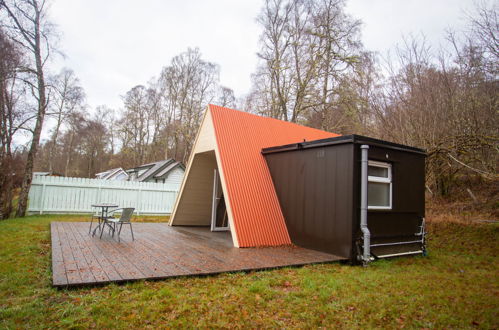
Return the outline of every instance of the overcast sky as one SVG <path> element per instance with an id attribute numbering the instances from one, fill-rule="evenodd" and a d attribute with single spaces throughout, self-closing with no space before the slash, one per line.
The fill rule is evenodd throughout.
<path id="1" fill-rule="evenodd" d="M 221 84 L 233 89 L 237 96 L 242 96 L 250 90 L 250 75 L 255 70 L 260 29 L 255 21 L 264 0 L 104 0 L 54 0 L 50 12 L 51 17 L 61 33 L 60 48 L 66 56 L 53 64 L 54 71 L 64 66 L 74 70 L 86 92 L 88 105 L 92 108 L 104 104 L 117 109 L 122 105 L 121 96 L 135 85 L 144 84 L 153 77 L 158 75 L 162 67 L 169 64 L 172 57 L 184 51 L 189 47 L 199 47 L 204 59 L 219 64 L 221 68 Z M 362 38 L 366 48 L 383 54 L 400 42 L 403 35 L 423 33 L 434 48 L 443 42 L 445 30 L 450 27 L 456 30 L 464 29 L 463 12 L 473 9 L 473 0 L 347 0 L 347 12 L 363 21 Z"/>

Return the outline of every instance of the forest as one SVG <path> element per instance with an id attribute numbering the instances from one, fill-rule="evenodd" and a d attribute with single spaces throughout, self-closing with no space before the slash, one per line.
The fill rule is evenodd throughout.
<path id="1" fill-rule="evenodd" d="M 444 32 L 446 44 L 438 49 L 430 47 L 423 35 L 410 35 L 403 38 L 395 52 L 388 56 L 367 50 L 361 42 L 362 22 L 346 13 L 344 0 L 265 0 L 256 20 L 261 28 L 257 66 L 252 76 L 252 88 L 248 94 L 236 96 L 231 88 L 220 83 L 221 66 L 205 59 L 200 48 L 189 48 L 174 57 L 147 82 L 138 82 L 123 95 L 121 108 L 114 109 L 104 105 L 91 109 L 86 103 L 86 93 L 74 71 L 68 68 L 52 73 L 46 63 L 57 55 L 58 30 L 48 18 L 47 12 L 50 8 L 46 0 L 0 0 L 0 214 L 4 217 L 24 215 L 33 171 L 51 171 L 65 176 L 93 178 L 96 173 L 115 167 L 130 168 L 144 163 L 170 158 L 186 163 L 206 106 L 211 103 L 341 134 L 359 134 L 426 149 L 426 187 L 430 197 L 450 196 L 455 190 L 472 189 L 477 184 L 498 186 L 499 123 L 498 109 L 499 81 L 498 7 L 477 3 L 473 12 L 466 15 L 467 29 Z M 15 138 L 22 134 L 30 138 L 26 144 L 17 144 Z M 48 136 L 42 138 L 42 130 L 48 127 Z M 14 208 L 13 200 L 18 191 L 18 203 Z"/>

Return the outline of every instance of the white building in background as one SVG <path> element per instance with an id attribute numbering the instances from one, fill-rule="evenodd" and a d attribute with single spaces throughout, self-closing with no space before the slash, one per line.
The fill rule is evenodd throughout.
<path id="1" fill-rule="evenodd" d="M 129 176 L 122 168 L 117 168 L 109 170 L 103 172 L 97 173 L 96 176 L 97 179 L 110 180 L 115 180 L 124 181 L 128 180 Z"/>
<path id="2" fill-rule="evenodd" d="M 172 184 L 180 186 L 182 182 L 185 170 L 185 168 L 183 164 L 173 159 L 167 159 L 138 166 L 132 169 L 124 170 L 121 168 L 117 168 L 96 174 L 96 179 L 146 182 L 151 182 Z"/>

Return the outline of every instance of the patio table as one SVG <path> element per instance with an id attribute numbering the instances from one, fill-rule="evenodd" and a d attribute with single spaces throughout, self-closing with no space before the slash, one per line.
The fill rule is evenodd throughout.
<path id="1" fill-rule="evenodd" d="M 100 229 L 101 231 L 102 232 L 106 223 L 105 219 L 108 215 L 109 208 L 117 208 L 118 206 L 117 204 L 107 203 L 99 203 L 97 204 L 92 204 L 91 207 L 100 208 L 101 208 L 101 216 L 98 221 L 98 225 L 93 231 L 92 236 L 94 236 L 97 229 Z"/>

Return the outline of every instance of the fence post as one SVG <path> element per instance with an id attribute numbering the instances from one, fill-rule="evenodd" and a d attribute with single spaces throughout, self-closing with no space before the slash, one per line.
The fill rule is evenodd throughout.
<path id="1" fill-rule="evenodd" d="M 142 191 L 140 187 L 139 188 L 137 192 L 137 215 L 140 215 L 141 199 L 141 195 L 142 197 L 141 191 Z"/>
<path id="2" fill-rule="evenodd" d="M 101 203 L 101 190 L 102 184 L 100 181 L 99 183 L 97 196 L 97 200 L 96 203 Z"/>
<path id="3" fill-rule="evenodd" d="M 43 210 L 45 201 L 45 190 L 46 185 L 44 182 L 42 185 L 42 191 L 40 199 L 40 209 L 39 213 L 40 215 L 43 214 Z"/>

